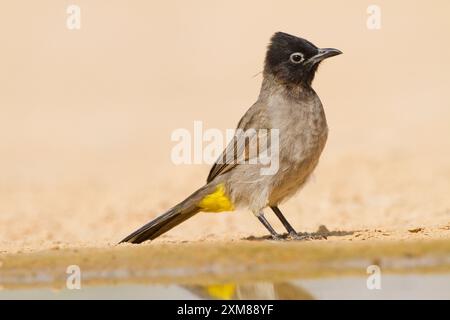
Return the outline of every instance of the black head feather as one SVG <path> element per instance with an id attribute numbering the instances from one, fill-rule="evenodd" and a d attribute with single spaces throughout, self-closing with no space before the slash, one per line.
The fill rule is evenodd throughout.
<path id="1" fill-rule="evenodd" d="M 320 49 L 310 42 L 304 39 L 282 32 L 277 32 L 272 36 L 271 41 L 268 47 L 266 55 L 264 73 L 272 75 L 278 80 L 289 84 L 296 85 L 301 84 L 310 86 L 313 80 L 320 61 L 312 63 L 310 59 L 319 54 Z"/>

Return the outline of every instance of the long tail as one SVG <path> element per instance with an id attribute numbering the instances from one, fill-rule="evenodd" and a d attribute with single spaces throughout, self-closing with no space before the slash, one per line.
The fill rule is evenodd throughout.
<path id="1" fill-rule="evenodd" d="M 127 242 L 137 244 L 147 240 L 153 240 L 196 214 L 203 210 L 199 204 L 203 198 L 210 194 L 215 187 L 213 184 L 208 184 L 195 192 L 186 199 L 163 214 L 151 221 L 123 239 L 120 243 Z"/>

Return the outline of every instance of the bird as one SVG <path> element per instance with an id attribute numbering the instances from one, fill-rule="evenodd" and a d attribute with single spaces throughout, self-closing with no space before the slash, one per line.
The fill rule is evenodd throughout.
<path id="1" fill-rule="evenodd" d="M 277 240 L 287 239 L 273 229 L 265 216 L 265 210 L 271 209 L 286 229 L 288 238 L 298 240 L 306 240 L 308 236 L 298 234 L 280 210 L 279 206 L 302 189 L 316 167 L 328 137 L 328 125 L 321 100 L 311 85 L 320 64 L 325 59 L 342 54 L 340 50 L 332 48 L 319 48 L 306 39 L 282 32 L 276 32 L 271 38 L 266 51 L 261 88 L 257 100 L 246 112 L 237 124 L 236 133 L 210 170 L 206 183 L 184 200 L 124 238 L 120 243 L 141 243 L 147 240 L 153 240 L 200 212 L 216 212 L 231 211 L 242 208 L 250 210 L 268 231 L 272 239 Z M 258 157 L 270 153 L 271 160 L 277 163 L 273 172 L 263 172 L 268 166 L 266 162 L 258 161 Z"/>

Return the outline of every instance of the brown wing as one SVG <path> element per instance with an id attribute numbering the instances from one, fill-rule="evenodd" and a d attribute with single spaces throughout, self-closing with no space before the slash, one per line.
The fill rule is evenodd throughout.
<path id="1" fill-rule="evenodd" d="M 240 163 L 249 161 L 249 160 L 258 155 L 252 154 L 255 152 L 259 152 L 258 139 L 258 130 L 263 129 L 268 129 L 269 125 L 267 119 L 267 110 L 265 105 L 257 102 L 249 109 L 239 122 L 235 134 L 233 138 L 212 167 L 207 178 L 207 183 L 208 183 L 218 176 L 230 171 Z"/>

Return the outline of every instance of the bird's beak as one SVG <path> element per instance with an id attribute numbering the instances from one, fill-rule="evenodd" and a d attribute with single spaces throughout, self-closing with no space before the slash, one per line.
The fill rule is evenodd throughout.
<path id="1" fill-rule="evenodd" d="M 340 50 L 332 48 L 323 48 L 319 49 L 317 54 L 309 59 L 308 58 L 307 63 L 310 63 L 315 64 L 324 60 L 325 59 L 342 54 L 342 53 Z"/>

